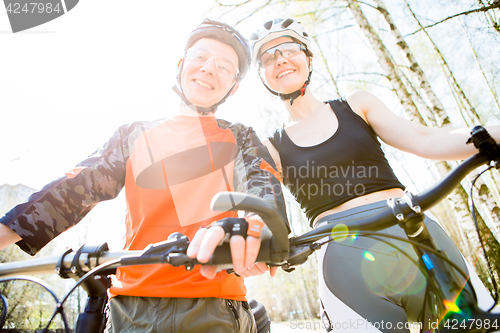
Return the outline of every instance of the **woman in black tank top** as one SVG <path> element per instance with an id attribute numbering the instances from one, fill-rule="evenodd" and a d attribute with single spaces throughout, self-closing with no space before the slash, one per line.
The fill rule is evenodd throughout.
<path id="1" fill-rule="evenodd" d="M 310 39 L 302 26 L 292 19 L 277 19 L 268 22 L 249 38 L 253 43 L 253 63 L 257 66 L 262 82 L 271 93 L 281 98 L 291 121 L 265 142 L 282 175 L 284 185 L 288 187 L 305 212 L 312 227 L 328 223 L 337 223 L 374 214 L 388 198 L 402 196 L 404 187 L 395 176 L 382 151 L 378 138 L 396 148 L 430 159 L 451 160 L 463 159 L 477 152 L 474 146 L 466 144 L 471 129 L 430 128 L 408 121 L 393 114 L 381 100 L 366 91 L 356 91 L 345 99 L 324 103 L 315 98 L 308 88 L 312 71 L 312 57 Z M 320 302 L 322 310 L 322 322 L 326 328 L 364 332 L 409 332 L 407 322 L 420 321 L 426 330 L 430 325 L 425 313 L 421 311 L 426 281 L 418 269 L 405 256 L 401 256 L 393 247 L 360 237 L 349 244 L 332 242 L 322 248 L 319 257 Z M 437 223 L 427 218 L 426 223 L 439 248 L 444 248 L 466 271 L 466 264 L 457 248 Z M 500 142 L 500 127 L 487 127 L 494 140 Z M 377 254 L 377 260 L 368 263 L 363 258 L 364 250 Z M 397 225 L 385 231 L 389 233 L 404 236 Z M 398 247 L 417 256 L 406 244 L 398 243 Z M 392 324 L 383 326 L 383 322 Z"/>

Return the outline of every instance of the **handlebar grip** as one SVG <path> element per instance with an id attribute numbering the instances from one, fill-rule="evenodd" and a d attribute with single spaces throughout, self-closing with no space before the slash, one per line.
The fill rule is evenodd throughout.
<path id="1" fill-rule="evenodd" d="M 243 193 L 235 192 L 220 192 L 212 198 L 211 207 L 213 211 L 234 211 L 241 210 L 253 212 L 259 215 L 264 221 L 273 234 L 270 246 L 270 260 L 267 261 L 278 263 L 284 261 L 288 258 L 289 250 L 288 232 L 286 225 L 277 209 L 260 197 Z"/>
<path id="2" fill-rule="evenodd" d="M 217 247 L 214 252 L 212 258 L 209 263 L 214 265 L 231 264 L 232 262 L 232 258 L 230 250 L 230 246 L 227 242 L 222 245 Z M 259 252 L 256 262 L 271 262 L 271 240 L 265 240 L 261 242 L 261 246 Z"/>

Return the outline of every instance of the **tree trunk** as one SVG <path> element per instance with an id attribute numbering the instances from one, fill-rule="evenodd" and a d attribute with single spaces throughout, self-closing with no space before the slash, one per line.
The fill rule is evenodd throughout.
<path id="1" fill-rule="evenodd" d="M 457 81 L 442 53 L 428 33 L 406 0 L 405 0 L 406 6 L 421 29 L 433 46 L 434 50 L 436 53 L 445 77 L 456 101 L 458 107 L 461 111 L 464 122 L 470 126 L 477 125 L 483 123 L 480 118 L 475 109 L 472 105 Z"/>
<path id="2" fill-rule="evenodd" d="M 471 50 L 472 53 L 482 75 L 488 88 L 491 93 L 494 100 L 498 108 L 500 109 L 500 104 L 499 99 L 497 93 L 498 92 L 494 90 L 483 69 L 483 67 L 478 57 L 477 53 L 472 44 L 471 38 L 470 38 L 469 34 L 465 28 L 463 24 L 462 23 L 462 27 L 469 43 Z"/>
<path id="3" fill-rule="evenodd" d="M 400 32 L 388 11 L 382 0 L 374 0 L 377 6 L 377 10 L 381 13 L 388 24 L 391 32 L 396 41 L 399 48 L 403 55 L 412 76 L 418 83 L 418 87 L 422 90 L 423 94 L 427 99 L 431 106 L 432 113 L 434 114 L 437 127 L 450 124 L 449 118 L 446 114 L 443 106 L 430 86 L 427 78 Z"/>
<path id="4" fill-rule="evenodd" d="M 426 122 L 420 117 L 415 117 L 412 115 L 420 114 L 413 100 L 411 95 L 408 91 L 402 80 L 402 76 L 398 69 L 392 56 L 380 39 L 366 18 L 356 0 L 346 0 L 347 6 L 351 14 L 369 42 L 373 50 L 377 57 L 378 62 L 405 109 L 410 111 L 408 114 L 411 120 L 426 125 Z"/>
<path id="5" fill-rule="evenodd" d="M 408 107 L 404 110 L 409 119 L 426 125 L 422 115 L 416 107 L 411 98 L 411 94 L 406 89 L 406 87 L 402 81 L 402 76 L 397 70 L 393 58 L 362 12 L 356 1 L 352 0 L 347 0 L 348 7 L 354 18 L 370 43 L 379 60 L 379 63 L 399 97 L 403 96 L 405 102 L 402 104 Z M 469 240 L 472 249 L 476 249 L 480 248 L 480 242 L 475 230 L 475 226 L 470 214 L 468 203 L 468 196 L 466 192 L 463 188 L 457 188 L 448 198 L 453 209 L 457 222 L 465 231 Z M 451 170 L 450 165 L 444 161 L 433 161 L 436 168 L 441 178 Z M 438 116 L 442 119 L 443 113 Z M 437 123 L 431 120 L 431 123 Z"/>

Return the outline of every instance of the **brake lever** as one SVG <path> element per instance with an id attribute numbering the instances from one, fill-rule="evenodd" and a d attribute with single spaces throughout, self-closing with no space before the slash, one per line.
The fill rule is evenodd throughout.
<path id="1" fill-rule="evenodd" d="M 170 264 L 173 266 L 178 267 L 184 265 L 189 272 L 193 267 L 200 263 L 195 259 L 190 258 L 185 254 L 189 245 L 189 239 L 183 234 L 177 232 L 172 234 L 164 241 L 157 243 L 151 244 L 144 249 L 139 255 L 133 256 L 125 256 L 120 259 L 120 263 L 123 265 L 139 265 L 143 264 L 166 263 Z"/>
<path id="2" fill-rule="evenodd" d="M 186 252 L 189 245 L 189 239 L 184 235 L 180 233 L 176 232 L 168 236 L 167 240 L 161 242 L 148 245 L 139 256 L 145 256 L 157 254 L 166 254 L 178 252 Z"/>
<path id="3" fill-rule="evenodd" d="M 202 264 L 198 262 L 197 259 L 188 257 L 185 253 L 171 253 L 169 254 L 168 254 L 165 262 L 175 267 L 177 267 L 184 266 L 184 267 L 187 271 L 191 271 L 194 267 L 195 265 L 199 265 Z"/>
<path id="4" fill-rule="evenodd" d="M 288 259 L 287 259 L 285 264 L 279 266 L 284 270 L 289 273 L 296 269 L 291 266 L 297 266 L 301 265 L 306 262 L 309 256 L 321 247 L 321 245 L 317 243 L 311 243 L 313 244 L 291 246 Z"/>

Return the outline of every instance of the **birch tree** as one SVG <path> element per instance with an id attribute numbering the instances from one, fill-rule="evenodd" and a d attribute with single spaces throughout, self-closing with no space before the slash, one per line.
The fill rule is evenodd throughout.
<path id="1" fill-rule="evenodd" d="M 404 96 L 410 100 L 412 95 L 406 90 L 406 86 L 401 79 L 402 75 L 397 72 L 398 67 L 384 44 L 366 18 L 356 1 L 348 0 L 347 5 L 359 27 L 363 32 L 370 43 L 374 52 L 378 57 L 380 65 L 386 74 L 392 85 L 398 93 L 398 96 Z M 468 202 L 468 195 L 463 189 L 457 188 L 448 198 L 451 202 L 451 206 L 454 212 L 456 220 L 462 227 L 462 229 L 468 231 L 466 234 L 470 247 L 462 249 L 470 261 L 475 262 L 474 258 L 472 254 L 469 250 L 471 248 L 476 249 L 481 247 L 480 239 L 475 232 L 475 225 L 471 217 Z M 437 127 L 441 125 L 436 122 L 441 119 L 444 123 L 449 123 L 448 117 L 444 112 L 443 108 L 431 108 L 439 111 L 439 116 L 435 118 L 427 116 L 428 126 Z M 440 176 L 443 176 L 452 169 L 445 161 L 432 161 Z M 406 107 L 405 111 L 411 120 L 420 120 L 420 123 L 424 123 L 423 117 L 417 108 L 410 108 Z M 402 37 L 398 33 L 395 26 L 390 29 L 396 36 L 400 47 L 407 44 L 401 41 Z M 413 56 L 408 56 L 409 52 L 409 48 L 404 51 L 408 59 L 413 59 Z M 419 67 L 415 60 L 412 64 L 414 71 Z M 386 20 L 388 17 L 388 13 L 385 9 L 384 13 Z M 427 94 L 431 91 L 430 86 L 427 86 Z M 425 78 L 420 78 L 420 82 L 424 82 Z"/>
<path id="2" fill-rule="evenodd" d="M 432 127 L 446 126 L 460 118 L 459 126 L 471 126 L 484 123 L 489 120 L 476 110 L 487 104 L 484 99 L 475 94 L 479 82 L 470 80 L 464 81 L 472 70 L 464 64 L 458 67 L 450 63 L 450 50 L 441 51 L 443 38 L 436 38 L 437 33 L 463 18 L 484 16 L 492 19 L 483 33 L 497 34 L 499 1 L 471 0 L 469 8 L 452 11 L 455 5 L 451 0 L 441 4 L 446 10 L 440 18 L 425 19 L 429 12 L 415 12 L 414 7 L 433 4 L 407 0 L 407 11 L 411 14 L 403 21 L 394 21 L 388 1 L 378 0 L 359 2 L 354 0 L 332 1 L 269 1 L 249 0 L 230 7 L 231 15 L 237 15 L 238 10 L 243 10 L 245 19 L 237 22 L 252 22 L 254 28 L 271 18 L 291 16 L 301 20 L 314 40 L 315 62 L 320 61 L 322 68 L 316 65 L 311 89 L 331 88 L 328 98 L 332 95 L 343 96 L 354 88 L 380 91 L 385 86 L 396 96 L 400 103 L 399 110 L 404 110 L 404 115 L 411 120 Z M 471 184 L 469 180 L 464 182 L 464 188 L 458 188 L 438 210 L 440 219 L 449 221 L 450 226 L 458 224 L 460 228 L 450 229 L 465 256 L 472 262 L 476 262 L 480 245 L 468 204 L 469 197 L 465 190 Z M 475 195 L 480 216 L 479 225 L 483 234 L 489 237 L 486 246 L 490 252 L 489 257 L 496 260 L 494 269 L 499 270 L 498 253 L 499 221 L 498 216 L 500 197 L 497 187 L 498 173 L 493 173 L 479 182 Z M 356 61 L 351 59 L 352 53 L 342 53 L 344 59 L 332 53 L 346 46 L 358 51 L 353 45 L 358 31 L 362 32 L 367 48 L 363 51 L 376 57 L 365 57 L 369 61 L 378 63 L 379 69 L 374 71 L 346 70 L 346 63 Z M 407 42 L 407 36 L 424 35 L 433 54 L 417 52 Z M 435 59 L 436 66 L 444 74 L 438 79 L 427 75 L 426 70 L 417 60 L 423 57 Z M 436 178 L 440 178 L 449 171 L 455 163 L 431 162 Z M 336 37 L 340 30 L 351 37 L 344 38 L 348 43 L 330 47 L 331 41 L 339 42 Z M 490 78 L 489 89 L 497 105 L 498 81 Z M 457 106 L 442 102 L 440 98 L 450 93 Z M 358 83 L 345 84 L 348 76 L 358 77 Z M 410 23 L 417 26 L 411 33 L 403 34 L 401 27 L 408 31 Z M 488 59 L 490 68 L 500 70 L 494 59 Z M 378 30 L 369 23 L 371 19 L 385 24 L 379 24 Z M 372 10 L 370 18 L 362 11 L 368 7 Z M 498 48 L 498 38 L 492 37 L 490 41 Z M 449 210 L 453 211 L 454 219 L 449 219 L 446 214 Z M 315 81 L 319 76 L 325 84 L 315 85 Z M 366 61 L 358 63 L 357 68 L 366 68 Z M 500 112 L 498 107 L 492 112 L 497 119 Z M 249 14 L 249 8 L 255 8 L 255 15 Z M 352 15 L 349 19 L 344 14 L 346 9 Z M 485 64 L 483 59 L 477 61 L 481 65 Z M 402 158 L 397 163 L 404 163 Z M 484 281 L 486 276 L 481 273 Z"/>
<path id="3" fill-rule="evenodd" d="M 437 127 L 450 124 L 450 120 L 441 103 L 430 86 L 424 72 L 421 68 L 390 15 L 382 0 L 375 0 L 377 7 L 376 9 L 380 12 L 386 21 L 395 40 L 397 45 L 407 61 L 406 65 L 410 70 L 412 76 L 419 84 L 418 86 L 429 101 L 431 105 L 431 109 L 435 116 L 438 123 L 432 124 Z M 498 199 L 498 191 L 491 177 L 484 176 L 484 179 L 478 179 L 477 189 L 474 193 L 479 203 L 476 207 L 481 216 L 482 220 L 487 226 L 486 230 L 490 230 L 497 242 L 490 244 L 489 249 L 493 251 L 492 247 L 498 248 L 498 239 L 500 236 L 500 220 L 498 214 L 498 201 L 495 200 L 495 195 Z M 469 230 L 473 231 L 467 234 L 473 245 L 481 246 L 479 239 L 476 235 L 473 221 L 465 216 L 456 212 L 458 216 L 465 218 L 458 221 L 464 226 L 464 230 Z M 468 200 L 468 194 L 464 191 L 458 190 L 457 195 L 449 198 L 453 201 L 453 207 L 457 207 L 461 212 Z M 478 118 L 476 123 L 468 121 L 465 125 L 472 126 L 480 123 Z M 476 119 L 476 114 L 474 113 L 465 119 Z M 465 187 L 466 190 L 470 185 L 470 180 Z M 446 171 L 445 165 L 442 171 Z M 492 255 L 491 258 L 498 258 Z M 472 257 L 468 259 L 474 261 Z"/>

